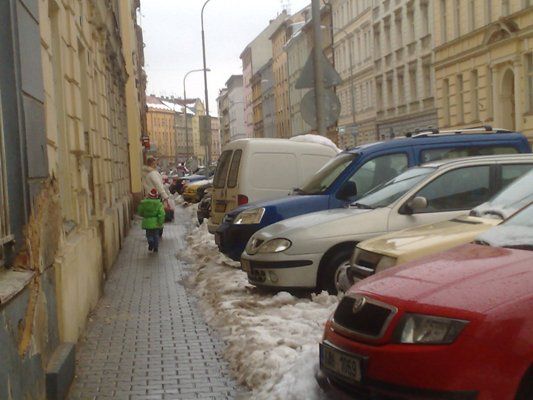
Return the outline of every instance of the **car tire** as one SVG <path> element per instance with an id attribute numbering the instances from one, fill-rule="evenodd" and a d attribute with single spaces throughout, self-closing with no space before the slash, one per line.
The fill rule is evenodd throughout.
<path id="1" fill-rule="evenodd" d="M 317 286 L 320 291 L 324 290 L 333 295 L 337 295 L 338 291 L 336 284 L 337 276 L 340 269 L 344 264 L 349 263 L 353 250 L 353 245 L 349 248 L 340 248 L 326 258 L 321 264 L 319 269 Z"/>

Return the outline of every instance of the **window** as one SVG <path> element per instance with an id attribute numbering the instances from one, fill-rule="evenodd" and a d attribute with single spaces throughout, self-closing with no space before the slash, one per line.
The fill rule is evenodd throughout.
<path id="1" fill-rule="evenodd" d="M 484 0 L 485 8 L 485 12 L 486 24 L 488 24 L 491 22 L 492 18 L 492 0 Z"/>
<path id="2" fill-rule="evenodd" d="M 469 30 L 473 31 L 476 27 L 475 18 L 476 9 L 475 11 L 475 0 L 469 0 L 469 7 L 468 11 L 469 23 Z"/>
<path id="3" fill-rule="evenodd" d="M 398 48 L 402 47 L 402 21 L 401 10 L 400 10 L 395 14 L 395 18 L 396 38 L 396 48 Z"/>
<path id="4" fill-rule="evenodd" d="M 418 97 L 417 92 L 417 87 L 416 72 L 417 64 L 412 64 L 414 65 L 410 66 L 409 75 L 410 99 L 411 103 L 416 101 Z"/>
<path id="5" fill-rule="evenodd" d="M 387 89 L 387 94 L 388 100 L 387 104 L 388 108 L 393 108 L 394 106 L 393 87 L 393 81 L 392 76 L 388 78 L 387 79 L 386 83 Z"/>
<path id="6" fill-rule="evenodd" d="M 501 165 L 501 183 L 503 188 L 510 184 L 516 179 L 522 176 L 531 170 L 533 166 L 530 164 L 513 164 L 509 165 Z"/>
<path id="7" fill-rule="evenodd" d="M 421 153 L 421 162 L 423 163 L 445 159 L 451 159 L 475 156 L 506 154 L 516 154 L 519 152 L 514 146 L 471 146 L 473 147 L 451 148 L 443 148 L 424 150 Z"/>
<path id="8" fill-rule="evenodd" d="M 384 108 L 383 103 L 383 86 L 381 81 L 377 82 L 376 83 L 376 88 L 377 104 L 378 110 L 382 110 Z"/>
<path id="9" fill-rule="evenodd" d="M 430 33 L 429 26 L 429 5 L 427 1 L 423 1 L 420 5 L 421 12 L 422 16 L 422 36 L 426 36 Z"/>
<path id="10" fill-rule="evenodd" d="M 488 65 L 486 68 L 486 77 L 487 83 L 486 87 L 487 93 L 487 107 L 486 105 L 487 113 L 487 119 L 493 120 L 493 80 L 492 71 L 491 69 Z"/>
<path id="11" fill-rule="evenodd" d="M 455 16 L 454 14 L 455 33 L 455 37 L 457 38 L 461 36 L 461 1 L 463 0 L 455 0 L 454 8 Z"/>
<path id="12" fill-rule="evenodd" d="M 432 87 L 431 70 L 431 66 L 429 63 L 425 63 L 423 66 L 424 89 L 424 94 L 425 98 L 428 98 L 432 96 Z"/>
<path id="13" fill-rule="evenodd" d="M 415 39 L 415 29 L 414 12 L 414 8 L 412 3 L 411 2 L 408 6 L 407 13 L 407 27 L 408 31 L 407 42 L 410 43 L 414 41 Z"/>
<path id="14" fill-rule="evenodd" d="M 490 175 L 490 166 L 481 166 L 460 168 L 443 174 L 431 182 L 419 191 L 416 196 L 426 197 L 428 203 L 428 207 L 420 212 L 441 212 L 471 209 L 486 201 L 491 197 Z"/>
<path id="15" fill-rule="evenodd" d="M 463 90 L 463 76 L 460 74 L 456 76 L 456 95 L 457 119 L 457 123 L 463 123 L 464 119 L 464 108 L 463 101 L 464 103 Z"/>
<path id="16" fill-rule="evenodd" d="M 232 188 L 236 187 L 237 183 L 240 164 L 240 162 L 242 155 L 242 149 L 241 151 L 240 149 L 235 151 L 232 160 L 231 165 L 229 170 L 228 181 L 228 188 Z"/>
<path id="17" fill-rule="evenodd" d="M 449 91 L 449 79 L 444 79 L 443 84 L 442 94 L 443 114 L 444 126 L 449 126 L 450 124 L 450 112 Z"/>
<path id="18" fill-rule="evenodd" d="M 510 5 L 509 0 L 502 0 L 502 15 L 506 16 L 507 15 L 510 13 Z"/>
<path id="19" fill-rule="evenodd" d="M 471 121 L 479 121 L 478 93 L 478 74 L 477 70 L 472 70 L 470 76 L 470 80 L 471 102 Z"/>
<path id="20" fill-rule="evenodd" d="M 361 197 L 372 189 L 384 183 L 397 176 L 408 168 L 408 158 L 406 154 L 402 153 L 395 153 L 377 157 L 368 161 L 359 168 L 352 176 L 349 180 L 356 183 L 358 197 Z"/>
<path id="21" fill-rule="evenodd" d="M 446 4 L 446 0 L 442 0 L 440 1 L 441 19 L 441 43 L 445 43 L 447 39 L 447 21 Z"/>
<path id="22" fill-rule="evenodd" d="M 528 104 L 529 112 L 533 114 L 533 53 L 531 53 L 527 55 L 527 83 L 528 91 L 527 89 L 528 95 Z"/>
<path id="23" fill-rule="evenodd" d="M 228 172 L 232 151 L 230 150 L 225 150 L 221 155 L 219 159 L 217 167 L 214 178 L 214 184 L 213 184 L 215 188 L 224 188 L 226 184 L 226 180 Z M 232 137 L 235 136 L 232 128 Z"/>

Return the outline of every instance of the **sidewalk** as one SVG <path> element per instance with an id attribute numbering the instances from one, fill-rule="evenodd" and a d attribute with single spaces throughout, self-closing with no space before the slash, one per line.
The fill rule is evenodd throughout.
<path id="1" fill-rule="evenodd" d="M 148 253 L 145 236 L 137 221 L 132 227 L 122 250 L 105 286 L 105 292 L 89 321 L 86 333 L 77 346 L 76 378 L 70 391 L 69 399 L 234 399 L 237 395 L 237 386 L 228 376 L 227 366 L 220 356 L 222 345 L 204 321 L 194 299 L 179 282 L 186 274 L 184 264 L 176 259 L 176 255 L 185 245 L 186 217 L 180 206 L 176 208 L 176 223 L 165 224 L 164 236 L 158 254 Z"/>

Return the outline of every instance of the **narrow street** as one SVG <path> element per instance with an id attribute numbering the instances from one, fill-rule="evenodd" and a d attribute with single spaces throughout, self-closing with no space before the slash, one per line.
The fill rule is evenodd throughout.
<path id="1" fill-rule="evenodd" d="M 185 217 L 182 207 L 176 209 L 176 221 L 165 225 L 164 236 L 157 255 L 147 252 L 146 239 L 138 221 L 134 222 L 130 231 L 124 242 L 120 255 L 105 285 L 104 294 L 90 318 L 86 331 L 77 347 L 76 377 L 70 391 L 69 399 L 234 399 L 237 395 L 237 386 L 229 376 L 227 366 L 220 355 L 222 344 L 205 322 L 193 298 L 180 283 L 187 273 L 184 263 L 176 258 L 176 254 L 184 249 L 184 239 L 191 219 Z"/>

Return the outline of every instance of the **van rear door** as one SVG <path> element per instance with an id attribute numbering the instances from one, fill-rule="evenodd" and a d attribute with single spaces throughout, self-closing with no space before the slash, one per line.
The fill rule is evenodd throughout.
<path id="1" fill-rule="evenodd" d="M 212 223 L 216 225 L 220 224 L 226 211 L 226 188 L 228 173 L 233 152 L 233 150 L 226 150 L 221 153 L 213 181 L 212 204 Z"/>

